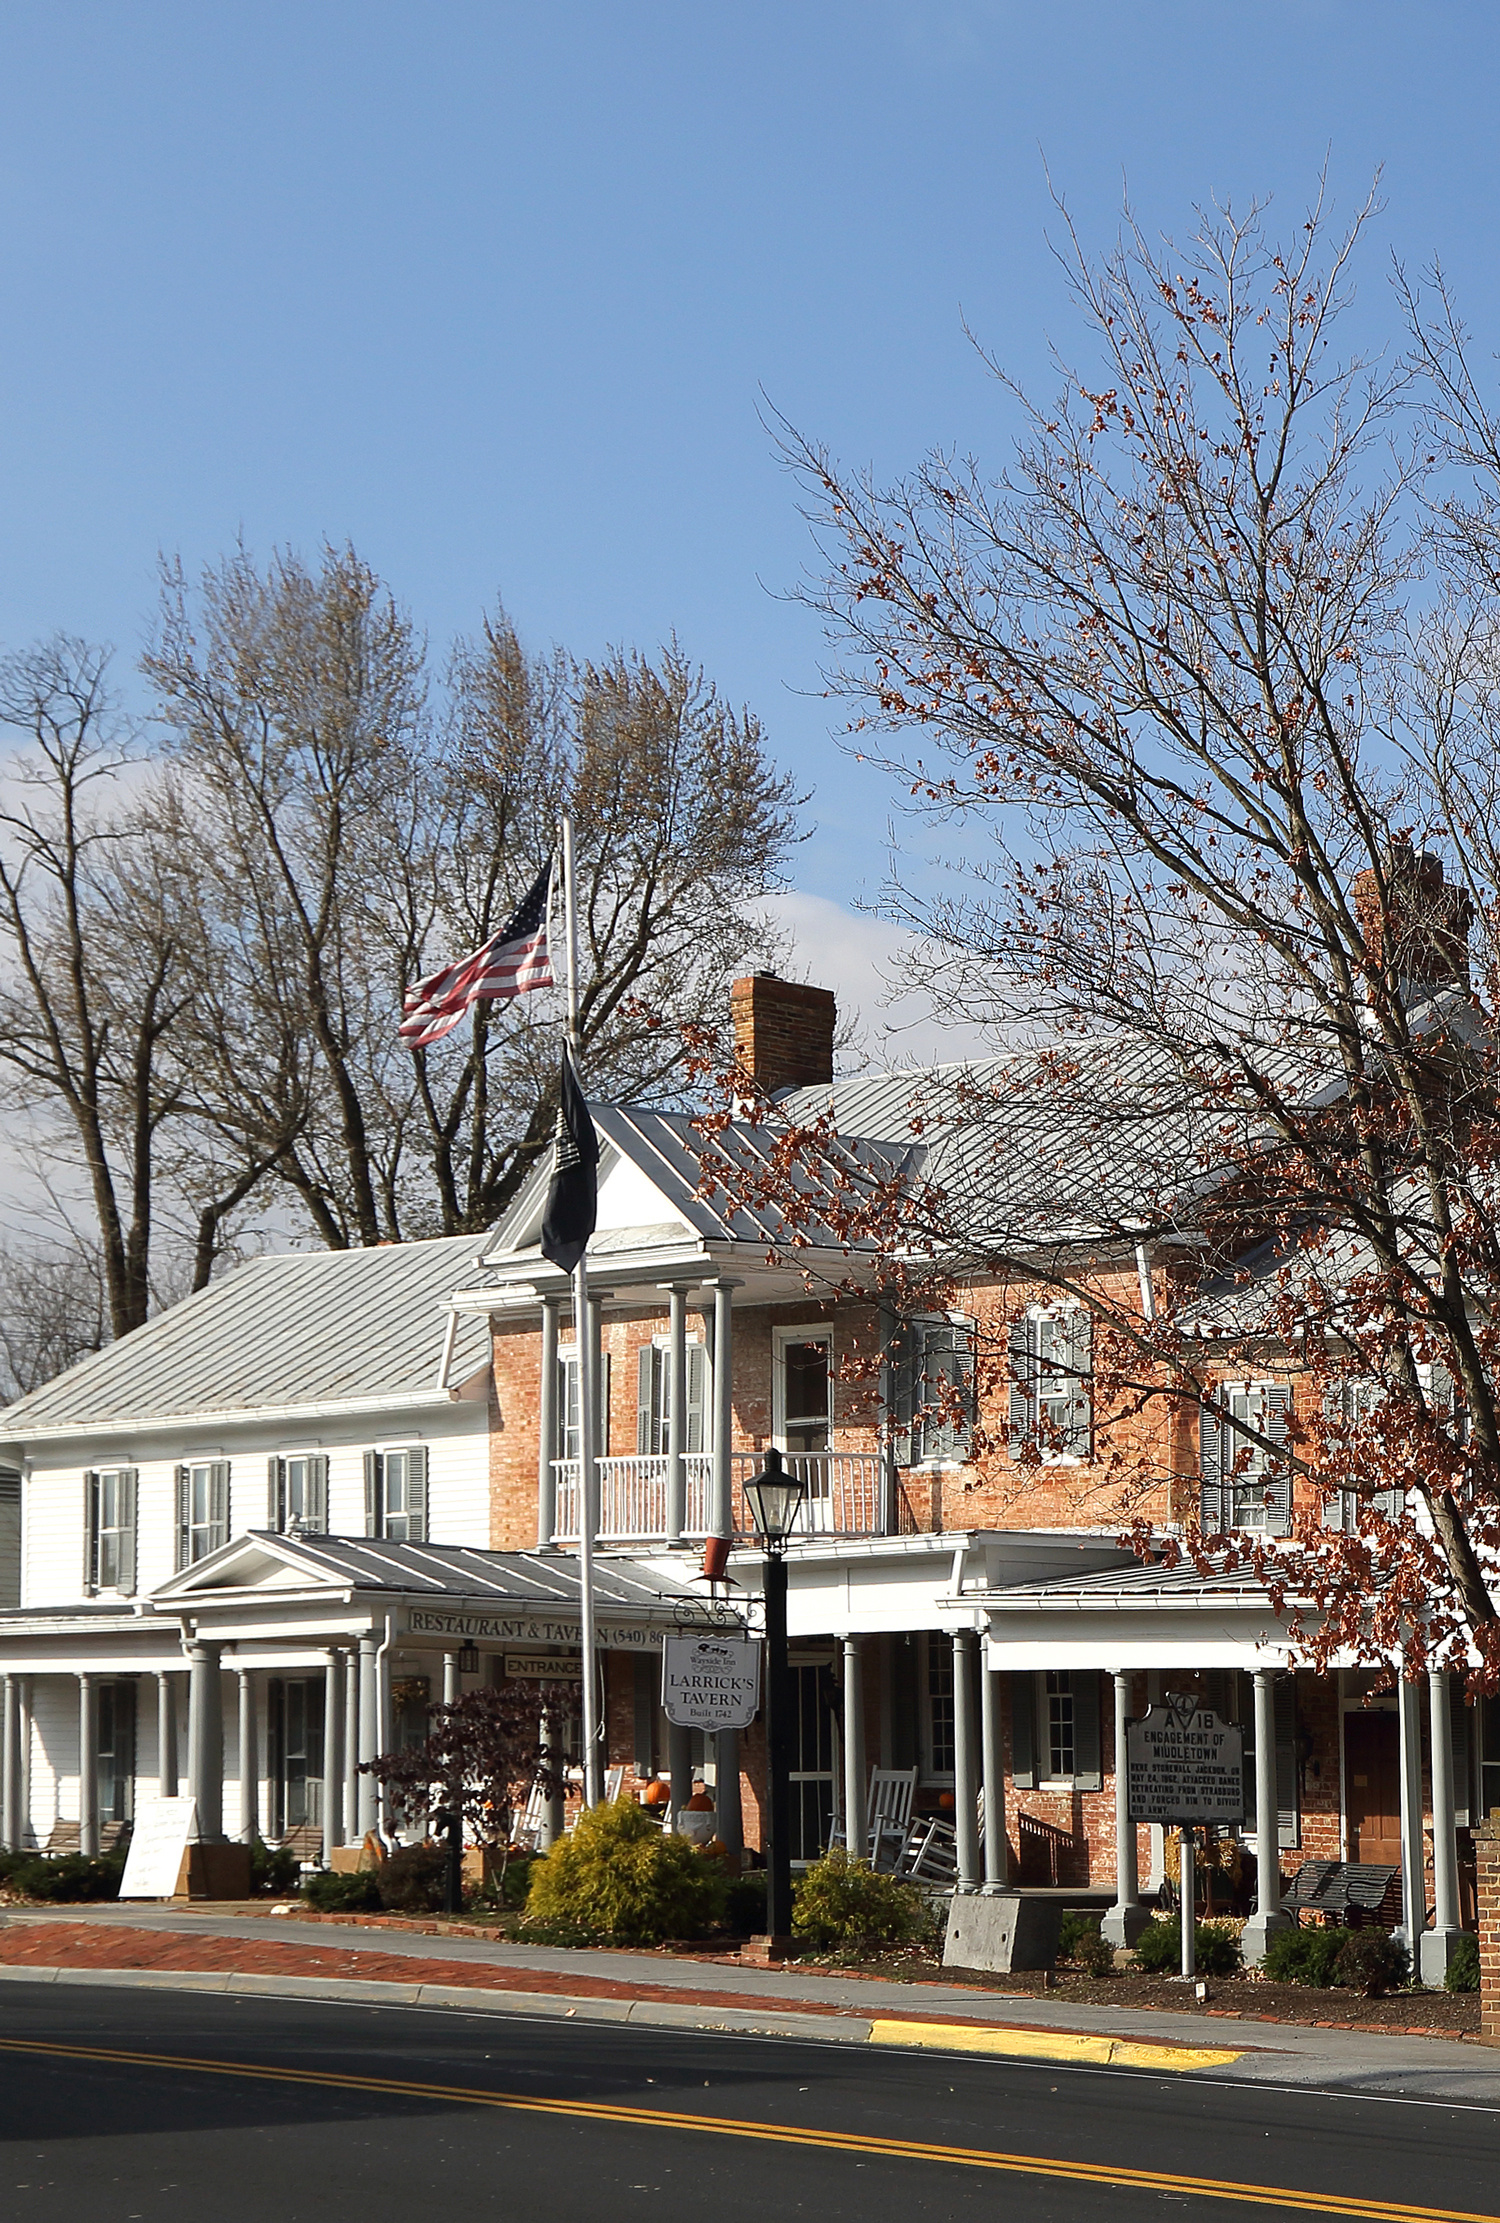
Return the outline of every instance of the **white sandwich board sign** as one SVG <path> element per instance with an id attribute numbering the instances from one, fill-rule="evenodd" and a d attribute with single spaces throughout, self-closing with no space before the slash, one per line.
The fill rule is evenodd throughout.
<path id="1" fill-rule="evenodd" d="M 169 1899 L 176 1893 L 184 1859 L 197 1834 L 196 1801 L 191 1796 L 139 1801 L 119 1893 L 120 1899 Z"/>

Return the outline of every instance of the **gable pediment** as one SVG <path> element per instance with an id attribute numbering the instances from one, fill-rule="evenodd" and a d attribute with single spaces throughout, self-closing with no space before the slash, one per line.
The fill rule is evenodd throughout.
<path id="1" fill-rule="evenodd" d="M 281 1538 L 255 1533 L 232 1540 L 192 1566 L 176 1573 L 150 1594 L 154 1600 L 174 1600 L 229 1591 L 271 1592 L 325 1588 L 340 1591 L 345 1585 L 334 1572 L 286 1547 Z"/>

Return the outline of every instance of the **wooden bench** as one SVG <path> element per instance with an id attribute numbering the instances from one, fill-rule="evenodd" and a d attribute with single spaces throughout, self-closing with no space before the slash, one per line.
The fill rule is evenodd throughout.
<path id="1" fill-rule="evenodd" d="M 58 1820 L 54 1825 L 42 1850 L 49 1855 L 79 1854 L 80 1850 L 80 1822 Z M 116 1821 L 100 1824 L 100 1852 L 107 1853 L 116 1850 L 129 1833 L 131 1825 L 127 1822 Z"/>

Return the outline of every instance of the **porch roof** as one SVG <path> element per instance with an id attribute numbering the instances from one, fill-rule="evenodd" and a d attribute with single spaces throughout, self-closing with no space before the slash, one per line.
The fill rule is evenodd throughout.
<path id="1" fill-rule="evenodd" d="M 1205 1609 L 1219 1611 L 1227 1606 L 1271 1606 L 1267 1587 L 1251 1569 L 1216 1564 L 1207 1575 L 1185 1561 L 1174 1567 L 1152 1564 L 1102 1569 L 1036 1582 L 966 1591 L 952 1600 L 955 1605 L 983 1604 L 998 1612 L 1072 1610 L 1077 1612 Z"/>

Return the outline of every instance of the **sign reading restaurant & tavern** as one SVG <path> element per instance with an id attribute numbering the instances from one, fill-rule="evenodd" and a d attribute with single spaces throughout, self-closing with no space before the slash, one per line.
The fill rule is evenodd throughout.
<path id="1" fill-rule="evenodd" d="M 1243 1732 L 1237 1725 L 1222 1723 L 1212 1710 L 1199 1706 L 1194 1698 L 1169 1699 L 1151 1706 L 1144 1718 L 1127 1727 L 1128 1815 L 1133 1821 L 1177 1824 L 1240 1823 L 1244 1820 Z"/>
<path id="2" fill-rule="evenodd" d="M 548 1618 L 544 1611 L 503 1614 L 458 1611 L 415 1605 L 405 1610 L 405 1632 L 413 1636 L 505 1643 L 565 1645 L 576 1651 L 579 1641 L 579 1621 Z M 601 1614 L 598 1625 L 599 1644 L 608 1649 L 653 1650 L 662 1642 L 662 1631 L 634 1623 L 614 1623 Z"/>

